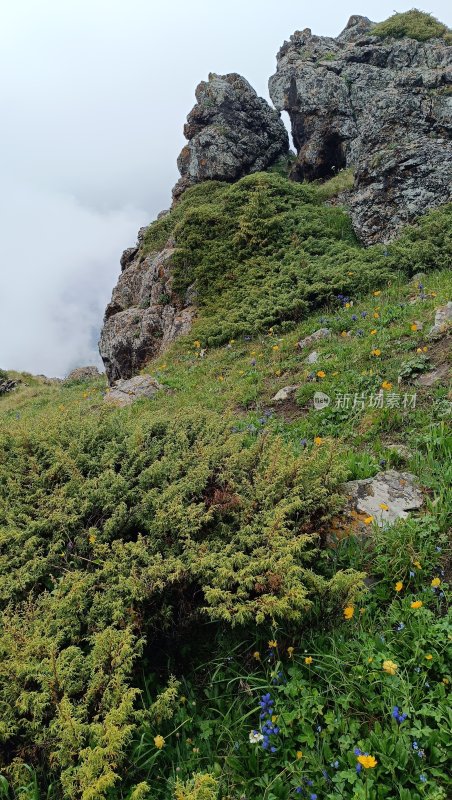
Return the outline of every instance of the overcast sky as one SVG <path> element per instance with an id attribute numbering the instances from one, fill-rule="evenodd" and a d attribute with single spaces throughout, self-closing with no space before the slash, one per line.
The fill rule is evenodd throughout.
<path id="1" fill-rule="evenodd" d="M 0 209 L 0 367 L 61 376 L 77 365 L 98 363 L 97 341 L 103 314 L 119 272 L 121 250 L 135 242 L 137 230 L 169 206 L 171 188 L 177 179 L 176 158 L 184 142 L 182 130 L 186 115 L 193 105 L 195 86 L 210 73 L 241 72 L 260 94 L 268 98 L 267 80 L 274 71 L 277 49 L 295 30 L 310 27 L 315 33 L 336 36 L 345 26 L 350 14 L 359 13 L 378 21 L 393 13 L 395 0 L 319 0 L 314 3 L 301 0 L 183 0 L 3 0 L 0 33 L 0 158 L 2 179 Z M 428 10 L 451 26 L 452 10 L 448 0 L 431 0 Z M 397 12 L 410 9 L 412 2 L 397 2 Z"/>

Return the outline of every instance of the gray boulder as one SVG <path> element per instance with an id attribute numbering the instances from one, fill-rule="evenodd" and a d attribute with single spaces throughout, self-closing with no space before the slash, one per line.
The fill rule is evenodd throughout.
<path id="1" fill-rule="evenodd" d="M 374 478 L 350 481 L 344 484 L 343 490 L 348 499 L 348 508 L 374 521 L 380 527 L 391 524 L 408 516 L 408 512 L 419 509 L 423 503 L 423 495 L 417 483 L 415 476 L 410 473 L 390 470 L 378 473 Z"/>
<path id="2" fill-rule="evenodd" d="M 277 70 L 269 82 L 270 95 L 276 108 L 289 113 L 294 141 L 298 154 L 291 176 L 297 180 L 327 179 L 346 166 L 355 168 L 355 190 L 347 197 L 355 230 L 365 244 L 390 240 L 399 228 L 427 210 L 446 202 L 452 197 L 452 98 L 450 94 L 452 79 L 452 47 L 440 38 L 422 43 L 411 39 L 382 39 L 372 35 L 373 23 L 365 17 L 353 16 L 342 33 L 336 38 L 314 36 L 309 29 L 298 31 L 282 46 L 277 57 Z"/>
<path id="3" fill-rule="evenodd" d="M 310 347 L 322 339 L 331 337 L 331 330 L 327 328 L 321 328 L 306 337 L 298 342 L 297 345 L 298 349 L 303 349 L 307 347 Z"/>
<path id="4" fill-rule="evenodd" d="M 277 402 L 281 402 L 286 401 L 294 395 L 298 389 L 300 385 L 299 384 L 295 385 L 287 386 L 282 388 L 276 393 L 272 399 L 272 401 Z"/>
<path id="5" fill-rule="evenodd" d="M 177 162 L 181 177 L 173 190 L 173 197 L 178 198 L 189 186 L 207 180 L 233 181 L 247 174 L 264 170 L 289 150 L 288 136 L 279 113 L 272 109 L 265 100 L 259 97 L 249 83 L 241 76 L 235 73 L 220 75 L 211 73 L 207 82 L 203 80 L 196 89 L 197 103 L 187 117 L 184 133 L 189 143 L 182 149 Z"/>
<path id="6" fill-rule="evenodd" d="M 429 338 L 437 338 L 447 333 L 452 327 L 452 301 L 449 301 L 447 304 L 436 309 L 434 323 L 429 332 Z"/>
<path id="7" fill-rule="evenodd" d="M 104 397 L 105 402 L 121 407 L 132 404 L 135 400 L 145 398 L 151 398 L 164 387 L 149 375 L 138 375 L 128 380 L 116 380 L 107 391 Z"/>
<path id="8" fill-rule="evenodd" d="M 104 363 L 107 376 L 110 383 L 118 379 L 127 379 L 140 370 L 150 359 L 159 355 L 178 336 L 190 330 L 195 311 L 193 289 L 188 289 L 184 297 L 173 292 L 171 262 L 175 241 L 169 240 L 163 250 L 144 255 L 138 246 L 125 251 L 121 259 L 122 271 L 105 314 L 99 345 L 99 351 Z"/>

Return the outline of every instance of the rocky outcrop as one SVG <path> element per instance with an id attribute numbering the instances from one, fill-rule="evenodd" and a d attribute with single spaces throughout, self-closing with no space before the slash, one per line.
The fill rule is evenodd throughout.
<path id="1" fill-rule="evenodd" d="M 348 199 L 355 230 L 365 244 L 392 239 L 399 227 L 431 208 L 448 201 L 452 196 L 452 47 L 439 39 L 423 42 L 407 39 L 382 39 L 372 35 L 373 23 L 365 17 L 353 16 L 344 31 L 336 38 L 316 36 L 308 29 L 296 33 L 282 47 L 277 57 L 277 70 L 269 82 L 270 95 L 276 108 L 289 112 L 294 142 L 299 153 L 291 174 L 295 180 L 327 179 L 346 166 L 355 168 L 355 190 Z"/>
<path id="2" fill-rule="evenodd" d="M 181 177 L 173 190 L 174 199 L 179 197 L 188 186 L 211 179 L 234 181 L 247 174 L 264 170 L 282 155 L 287 153 L 289 148 L 287 132 L 278 112 L 272 109 L 265 100 L 259 97 L 249 83 L 241 76 L 235 73 L 220 75 L 210 73 L 208 82 L 202 81 L 196 89 L 197 103 L 187 117 L 184 133 L 188 143 L 181 152 L 177 162 Z"/>
<path id="3" fill-rule="evenodd" d="M 12 379 L 6 378 L 4 379 L 0 379 L 0 395 L 6 394 L 16 389 L 19 382 Z"/>
<path id="4" fill-rule="evenodd" d="M 122 271 L 105 314 L 99 345 L 99 351 L 104 363 L 107 376 L 110 383 L 118 379 L 128 379 L 143 367 L 145 363 L 160 353 L 178 336 L 189 331 L 195 311 L 194 302 L 194 291 L 188 290 L 183 298 L 172 291 L 172 281 L 171 260 L 175 245 L 174 240 L 169 240 L 163 250 L 144 255 L 140 248 L 144 229 L 139 234 L 137 246 L 124 251 L 121 261 Z"/>

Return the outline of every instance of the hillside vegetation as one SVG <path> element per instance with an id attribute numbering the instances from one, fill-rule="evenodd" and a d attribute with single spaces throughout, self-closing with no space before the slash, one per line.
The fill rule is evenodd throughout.
<path id="1" fill-rule="evenodd" d="M 393 14 L 390 18 L 376 25 L 372 30 L 372 34 L 385 38 L 392 37 L 398 39 L 407 37 L 422 42 L 435 38 L 444 38 L 447 42 L 452 44 L 452 31 L 444 24 L 430 14 L 416 9 L 412 9 L 406 12 Z"/>
<path id="2" fill-rule="evenodd" d="M 418 386 L 416 377 L 448 360 L 447 336 L 432 342 L 425 337 L 437 307 L 451 298 L 451 206 L 429 213 L 391 244 L 364 249 L 355 241 L 346 212 L 334 204 L 334 186 L 300 186 L 277 174 L 265 172 L 229 185 L 213 182 L 187 190 L 173 212 L 148 228 L 143 253 L 159 248 L 173 232 L 176 236 L 175 284 L 181 291 L 195 281 L 201 310 L 191 333 L 145 369 L 167 387 L 153 398 L 119 409 L 105 405 L 103 380 L 59 385 L 21 374 L 19 389 L 0 398 L 0 625 L 0 797 L 21 800 L 214 800 L 314 798 L 445 800 L 450 790 L 446 754 L 450 745 L 449 670 L 451 635 L 447 612 L 451 469 L 450 392 L 444 380 L 430 387 Z M 341 523 L 344 480 L 370 477 L 389 467 L 413 471 L 427 491 L 422 513 L 381 529 L 368 519 L 366 535 Z M 316 343 L 318 362 L 310 366 L 296 342 L 323 326 L 332 336 Z M 338 396 L 374 397 L 381 393 L 401 398 L 399 403 L 337 402 Z M 271 398 L 286 385 L 298 385 L 294 398 L 280 404 Z M 333 399 L 323 411 L 313 409 L 313 395 L 320 389 Z M 402 399 L 417 393 L 415 407 Z M 422 269 L 426 278 L 411 280 Z"/>

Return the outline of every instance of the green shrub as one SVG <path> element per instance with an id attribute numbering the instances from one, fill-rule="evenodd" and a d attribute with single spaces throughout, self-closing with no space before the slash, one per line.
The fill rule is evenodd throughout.
<path id="1" fill-rule="evenodd" d="M 372 34 L 384 38 L 391 37 L 399 39 L 404 38 L 410 38 L 421 42 L 429 40 L 433 38 L 449 38 L 451 31 L 447 26 L 439 21 L 429 13 L 424 12 L 417 9 L 413 9 L 409 11 L 401 13 L 396 13 L 386 20 L 376 25 L 372 30 Z"/>

